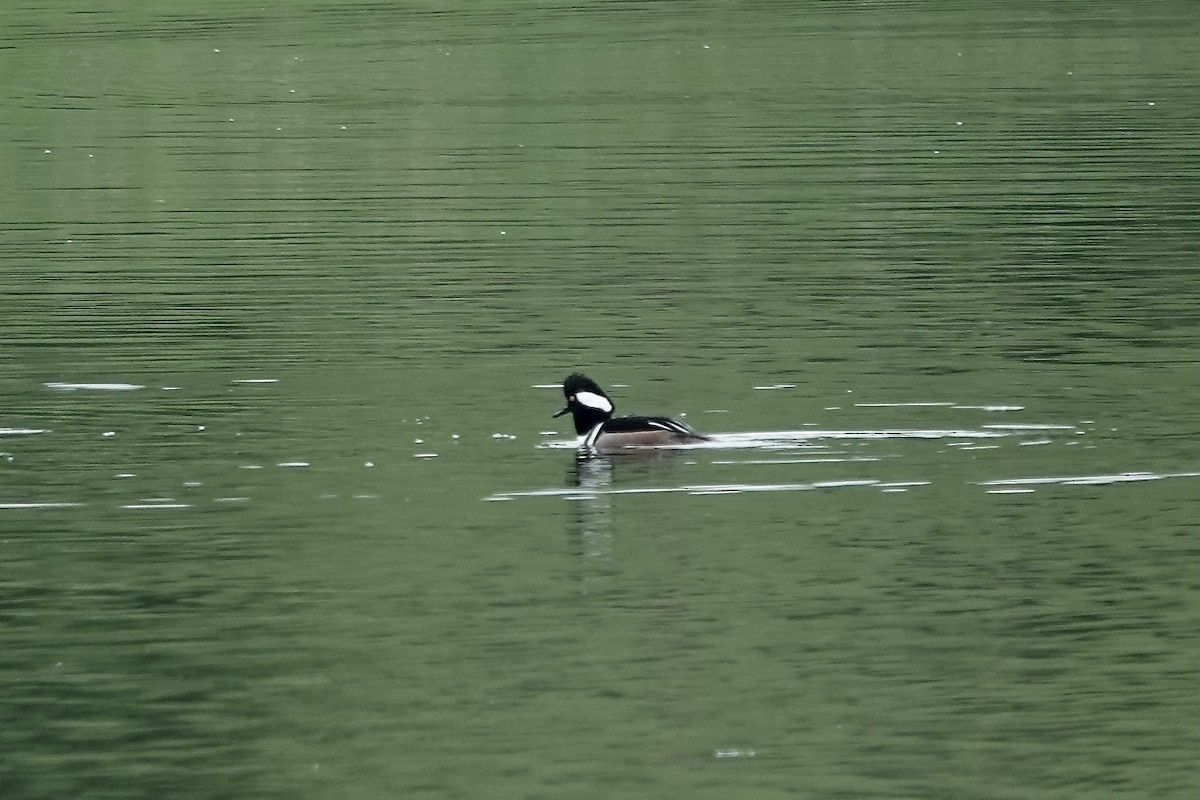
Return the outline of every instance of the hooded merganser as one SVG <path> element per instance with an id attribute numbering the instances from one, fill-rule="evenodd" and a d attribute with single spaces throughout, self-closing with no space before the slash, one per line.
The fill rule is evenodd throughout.
<path id="1" fill-rule="evenodd" d="M 608 453 L 633 448 L 644 448 L 704 441 L 709 439 L 686 424 L 672 418 L 659 416 L 632 416 L 613 417 L 614 404 L 604 391 L 592 380 L 581 373 L 573 373 L 564 380 L 563 389 L 567 405 L 553 416 L 558 417 L 570 412 L 573 418 L 576 433 L 584 437 L 580 446 L 584 450 L 600 453 Z"/>

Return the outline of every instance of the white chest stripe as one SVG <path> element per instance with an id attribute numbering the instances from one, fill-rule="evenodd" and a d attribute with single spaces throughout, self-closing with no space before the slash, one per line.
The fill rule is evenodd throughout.
<path id="1" fill-rule="evenodd" d="M 586 391 L 576 392 L 575 398 L 578 403 L 605 412 L 611 412 L 614 408 L 608 399 L 601 395 Z"/>
<path id="2" fill-rule="evenodd" d="M 595 448 L 596 443 L 600 436 L 603 428 L 603 423 L 599 423 L 590 430 L 583 439 L 582 447 L 590 450 Z"/>

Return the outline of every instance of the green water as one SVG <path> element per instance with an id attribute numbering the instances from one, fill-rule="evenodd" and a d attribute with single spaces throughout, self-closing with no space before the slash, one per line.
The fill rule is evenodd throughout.
<path id="1" fill-rule="evenodd" d="M 967 4 L 955 12 L 927 3 L 286 4 L 31 3 L 4 11 L 0 35 L 0 392 L 0 796 L 7 798 L 1194 798 L 1198 787 L 1198 332 L 1200 20 L 1192 3 Z M 575 461 L 557 382 L 584 368 L 628 411 L 680 414 L 715 441 L 665 456 Z"/>

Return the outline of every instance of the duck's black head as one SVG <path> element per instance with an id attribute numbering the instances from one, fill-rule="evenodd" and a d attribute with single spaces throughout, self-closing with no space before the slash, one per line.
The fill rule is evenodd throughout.
<path id="1" fill-rule="evenodd" d="M 558 417 L 571 412 L 577 435 L 585 434 L 597 425 L 612 417 L 614 406 L 611 400 L 595 382 L 581 373 L 573 373 L 563 381 L 563 390 L 567 405 L 553 416 Z"/>

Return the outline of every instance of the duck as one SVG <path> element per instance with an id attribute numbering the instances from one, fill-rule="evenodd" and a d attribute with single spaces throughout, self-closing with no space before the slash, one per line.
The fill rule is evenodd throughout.
<path id="1" fill-rule="evenodd" d="M 709 441 L 710 437 L 701 434 L 685 423 L 671 417 L 634 415 L 614 417 L 615 404 L 604 390 L 592 379 L 580 372 L 569 374 L 562 385 L 566 406 L 552 416 L 556 418 L 568 413 L 572 415 L 576 433 L 583 437 L 579 446 L 581 452 L 602 454 Z"/>

